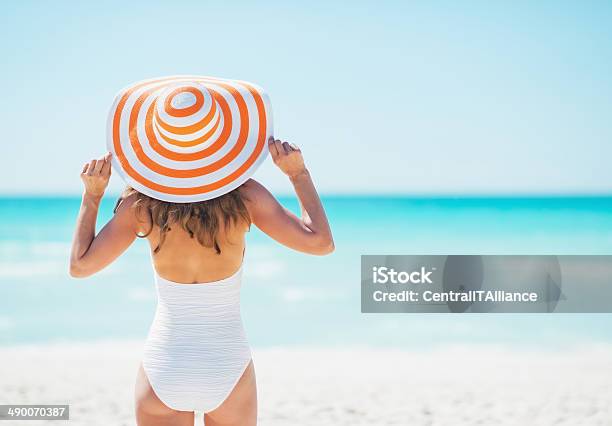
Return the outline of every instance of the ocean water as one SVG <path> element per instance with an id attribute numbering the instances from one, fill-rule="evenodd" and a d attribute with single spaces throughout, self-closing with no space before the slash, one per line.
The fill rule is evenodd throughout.
<path id="1" fill-rule="evenodd" d="M 248 236 L 242 299 L 243 318 L 251 344 L 256 347 L 283 346 L 378 346 L 421 349 L 441 345 L 495 344 L 517 347 L 560 348 L 589 344 L 612 343 L 612 314 L 458 314 L 360 314 L 360 254 L 612 254 L 612 197 L 544 198 L 419 198 L 347 197 L 323 197 L 336 241 L 336 252 L 326 257 L 307 256 L 282 247 L 253 227 Z M 155 290 L 146 241 L 139 240 L 114 264 L 92 278 L 73 280 L 67 273 L 70 242 L 80 198 L 17 197 L 0 199 L 0 346 L 36 342 L 108 339 L 144 339 L 155 310 Z M 99 226 L 112 215 L 114 200 L 110 197 L 103 201 L 100 211 Z M 296 199 L 281 198 L 283 204 L 297 212 Z"/>

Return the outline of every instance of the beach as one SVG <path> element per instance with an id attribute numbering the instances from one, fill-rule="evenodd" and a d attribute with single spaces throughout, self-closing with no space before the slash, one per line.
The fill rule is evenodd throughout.
<path id="1" fill-rule="evenodd" d="M 331 197 L 324 199 L 336 236 L 336 253 L 325 257 L 309 257 L 287 250 L 253 228 L 247 237 L 241 309 L 257 372 L 260 425 L 280 426 L 293 425 L 608 425 L 612 423 L 612 347 L 610 314 L 457 315 L 367 314 L 360 313 L 360 255 L 370 253 L 442 253 L 521 254 L 528 247 L 531 254 L 609 254 L 612 250 L 612 198 L 474 199 Z M 71 425 L 134 425 L 133 388 L 143 344 L 155 313 L 156 293 L 147 244 L 141 239 L 105 271 L 84 280 L 69 279 L 67 260 L 79 198 L 0 198 L 0 404 L 70 404 Z M 113 201 L 110 197 L 102 203 L 100 224 L 112 215 Z M 281 202 L 297 212 L 296 199 L 285 198 Z M 46 424 L 46 422 L 0 422 L 4 425 Z M 397 223 L 392 233 L 389 222 Z"/>
<path id="2" fill-rule="evenodd" d="M 509 425 L 610 425 L 612 410 L 609 403 L 612 399 L 612 345 L 599 345 L 593 347 L 563 351 L 510 350 L 494 346 L 454 346 L 427 351 L 357 348 L 269 348 L 253 351 L 258 383 L 259 424 L 267 426 L 302 425 L 466 425 L 488 424 Z M 142 341 L 102 341 L 87 343 L 62 343 L 38 345 L 22 345 L 0 348 L 0 402 L 15 404 L 70 404 L 70 425 L 134 425 L 133 406 L 133 387 L 142 347 Z M 18 421 L 17 425 L 44 423 Z"/>

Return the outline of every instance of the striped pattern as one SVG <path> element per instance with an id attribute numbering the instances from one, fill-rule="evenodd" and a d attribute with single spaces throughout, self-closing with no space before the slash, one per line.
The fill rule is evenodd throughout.
<path id="1" fill-rule="evenodd" d="M 162 402 L 171 408 L 182 411 L 209 412 L 216 408 L 228 397 L 251 360 L 251 353 L 241 319 L 240 306 L 241 269 L 230 277 L 216 282 L 201 284 L 177 284 L 156 275 L 158 302 L 156 314 L 145 345 L 143 357 L 143 367 L 153 389 Z"/>
<path id="2" fill-rule="evenodd" d="M 127 183 L 142 193 L 164 201 L 187 203 L 211 199 L 229 192 L 244 183 L 267 157 L 266 140 L 273 134 L 270 102 L 262 89 L 251 83 L 240 81 L 194 76 L 175 76 L 142 81 L 122 90 L 116 97 L 109 114 L 107 128 L 107 143 L 109 151 L 113 153 L 112 164 Z"/>

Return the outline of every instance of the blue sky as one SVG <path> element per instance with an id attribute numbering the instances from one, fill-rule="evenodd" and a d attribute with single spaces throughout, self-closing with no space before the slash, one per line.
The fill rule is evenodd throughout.
<path id="1" fill-rule="evenodd" d="M 84 161 L 104 152 L 106 115 L 116 91 L 135 80 L 173 74 L 201 74 L 254 81 L 267 89 L 273 103 L 276 135 L 301 145 L 317 185 L 326 193 L 504 194 L 511 193 L 612 193 L 612 2 L 519 1 L 515 2 L 300 2 L 211 2 L 21 2 L 4 3 L 0 8 L 0 87 L 4 98 L 0 105 L 4 141 L 0 164 L 0 193 L 80 193 L 79 171 Z M 287 181 L 268 162 L 255 176 L 277 192 L 288 191 Z M 115 175 L 111 189 L 116 192 L 123 185 Z"/>

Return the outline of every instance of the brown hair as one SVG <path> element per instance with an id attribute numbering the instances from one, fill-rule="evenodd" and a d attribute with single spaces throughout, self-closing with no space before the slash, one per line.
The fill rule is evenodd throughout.
<path id="1" fill-rule="evenodd" d="M 154 254 L 160 250 L 171 225 L 178 224 L 189 234 L 191 238 L 196 238 L 201 245 L 205 247 L 214 248 L 217 254 L 221 253 L 219 238 L 222 229 L 227 232 L 230 227 L 245 223 L 250 226 L 251 220 L 245 204 L 246 199 L 238 188 L 219 197 L 204 201 L 189 203 L 177 203 L 162 201 L 148 196 L 128 186 L 118 200 L 114 210 L 115 214 L 121 202 L 133 195 L 136 199 L 133 204 L 137 217 L 142 217 L 142 213 L 145 213 L 151 228 L 144 234 L 138 234 L 138 237 L 145 238 L 152 232 L 156 225 L 159 229 L 159 243 L 154 250 Z"/>

